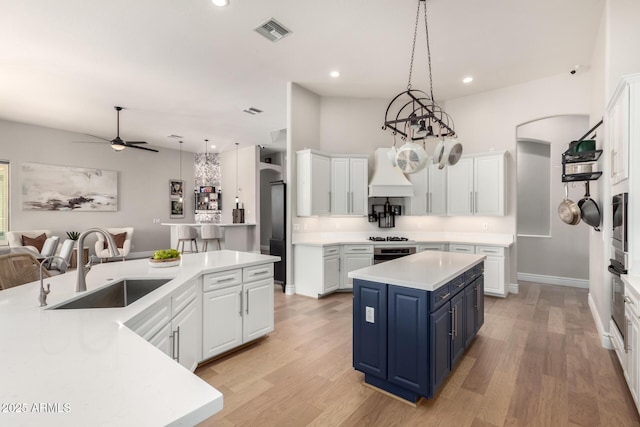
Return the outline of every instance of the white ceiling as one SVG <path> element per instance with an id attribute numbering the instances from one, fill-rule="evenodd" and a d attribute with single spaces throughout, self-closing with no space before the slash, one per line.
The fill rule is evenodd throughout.
<path id="1" fill-rule="evenodd" d="M 121 116 L 121 137 L 126 140 L 145 140 L 155 147 L 177 148 L 177 141 L 167 137 L 172 134 L 184 136 L 184 150 L 203 152 L 205 137 L 218 147 L 216 151 L 231 150 L 235 141 L 245 144 L 271 144 L 271 132 L 286 127 L 286 81 L 294 81 L 323 96 L 377 97 L 389 99 L 406 88 L 417 0 L 231 0 L 230 6 L 218 9 L 208 0 L 111 0 L 103 1 L 71 0 L 0 0 L 0 118 L 111 138 L 115 137 L 115 104 L 126 107 Z M 587 69 L 605 0 L 427 0 L 435 95 L 439 100 L 463 96 L 570 71 L 576 63 Z M 414 68 L 413 87 L 428 91 L 426 43 L 421 22 Z M 273 44 L 252 30 L 273 16 L 294 33 Z M 254 117 L 240 111 L 249 106 L 265 111 Z M 467 75 L 475 76 L 472 85 L 462 85 L 461 79 Z M 337 80 L 328 76 L 333 68 L 342 72 Z"/>

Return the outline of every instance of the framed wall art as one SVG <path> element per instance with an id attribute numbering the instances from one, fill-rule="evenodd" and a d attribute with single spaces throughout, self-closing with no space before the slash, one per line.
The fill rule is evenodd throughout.
<path id="1" fill-rule="evenodd" d="M 170 180 L 170 198 L 175 199 L 179 199 L 177 198 L 183 197 L 184 181 L 182 180 L 172 180 L 174 179 Z"/>
<path id="2" fill-rule="evenodd" d="M 170 201 L 171 207 L 171 211 L 170 218 L 184 218 L 184 204 L 182 201 L 176 200 L 172 200 Z"/>
<path id="3" fill-rule="evenodd" d="M 50 211 L 118 211 L 118 172 L 99 169 L 31 163 L 22 163 L 22 200 L 23 210 Z"/>

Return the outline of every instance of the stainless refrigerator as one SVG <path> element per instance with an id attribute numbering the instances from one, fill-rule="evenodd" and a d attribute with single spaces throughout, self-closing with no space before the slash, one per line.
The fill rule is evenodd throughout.
<path id="1" fill-rule="evenodd" d="M 271 237 L 269 241 L 270 255 L 278 256 L 282 259 L 274 265 L 274 281 L 281 284 L 283 292 L 285 291 L 286 267 L 286 184 L 282 181 L 276 181 L 271 183 L 271 214 L 272 228 Z"/>

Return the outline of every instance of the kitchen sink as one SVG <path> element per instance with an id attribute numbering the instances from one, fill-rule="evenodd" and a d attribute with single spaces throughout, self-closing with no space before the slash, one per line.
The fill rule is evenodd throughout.
<path id="1" fill-rule="evenodd" d="M 77 309 L 126 307 L 141 298 L 170 281 L 172 279 L 123 279 L 98 290 L 84 295 L 62 304 L 51 308 L 52 309 Z"/>

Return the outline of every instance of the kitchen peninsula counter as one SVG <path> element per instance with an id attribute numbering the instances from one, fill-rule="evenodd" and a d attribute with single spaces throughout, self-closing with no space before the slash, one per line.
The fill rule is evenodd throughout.
<path id="1" fill-rule="evenodd" d="M 76 271 L 46 279 L 51 286 L 47 308 L 38 307 L 39 283 L 35 282 L 0 291 L 0 341 L 4 344 L 0 356 L 0 402 L 3 406 L 0 412 L 0 425 L 97 426 L 194 425 L 221 410 L 224 401 L 221 393 L 183 367 L 125 326 L 126 322 L 201 275 L 236 268 L 250 267 L 277 261 L 278 257 L 224 250 L 183 256 L 179 267 L 151 268 L 147 259 L 121 262 L 105 263 L 94 266 L 87 276 L 88 292 L 107 283 L 124 278 L 167 278 L 169 282 L 126 307 L 114 308 L 51 310 L 57 304 L 80 295 L 74 292 L 77 275 Z"/>
<path id="2" fill-rule="evenodd" d="M 200 251 L 203 243 L 200 238 L 200 226 L 211 224 L 224 228 L 224 236 L 221 242 L 222 248 L 232 250 L 251 252 L 257 251 L 258 245 L 256 242 L 255 231 L 256 223 L 162 223 L 163 226 L 170 226 L 170 243 L 172 248 L 177 248 L 178 239 L 176 226 L 181 225 L 188 225 L 194 227 L 198 230 L 197 244 Z M 209 245 L 210 249 L 213 246 Z"/>

